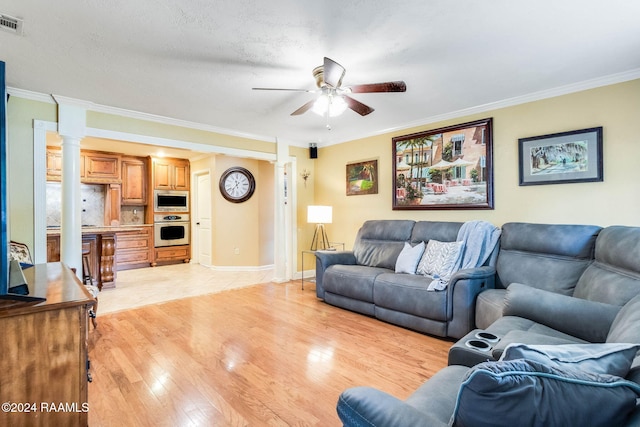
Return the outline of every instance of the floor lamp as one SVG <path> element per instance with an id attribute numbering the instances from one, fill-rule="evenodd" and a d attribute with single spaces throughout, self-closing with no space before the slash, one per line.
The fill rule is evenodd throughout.
<path id="1" fill-rule="evenodd" d="M 308 206 L 307 217 L 307 223 L 316 223 L 316 226 L 311 246 L 311 251 L 320 250 L 326 250 L 330 248 L 329 242 L 324 225 L 332 222 L 332 206 Z"/>

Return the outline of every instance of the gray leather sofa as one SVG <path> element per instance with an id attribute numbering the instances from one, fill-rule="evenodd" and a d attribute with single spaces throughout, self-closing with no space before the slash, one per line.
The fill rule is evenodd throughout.
<path id="1" fill-rule="evenodd" d="M 316 295 L 327 303 L 377 318 L 381 320 L 421 332 L 444 337 L 460 338 L 475 327 L 475 300 L 479 293 L 494 286 L 496 249 L 488 256 L 484 265 L 476 268 L 461 269 L 451 276 L 446 291 L 427 291 L 427 287 L 434 278 L 430 276 L 394 273 L 396 261 L 406 241 L 413 245 L 433 239 L 442 242 L 455 242 L 463 222 L 446 222 L 399 220 L 373 220 L 365 222 L 358 232 L 352 251 L 325 251 L 316 253 Z"/>
<path id="2" fill-rule="evenodd" d="M 484 341 L 487 347 L 480 349 L 466 346 L 466 341 L 477 340 L 477 331 L 472 331 L 452 347 L 448 366 L 437 373 L 404 401 L 369 387 L 355 387 L 342 392 L 338 402 L 338 413 L 345 426 L 433 426 L 460 425 L 462 390 L 468 391 L 474 377 L 511 362 L 497 361 L 509 344 L 545 345 L 549 348 L 564 349 L 563 345 L 582 344 L 588 349 L 603 343 L 625 343 L 640 344 L 640 227 L 614 226 L 591 230 L 596 237 L 593 259 L 589 261 L 589 238 L 580 250 L 563 248 L 562 235 L 555 236 L 556 245 L 546 245 L 545 253 L 556 253 L 548 257 L 538 254 L 540 265 L 524 262 L 539 278 L 527 284 L 512 283 L 494 300 L 504 305 L 501 315 L 483 331 L 495 334 L 497 342 Z M 602 397 L 614 388 L 610 383 L 598 388 L 587 381 L 591 398 L 571 400 L 578 394 L 563 388 L 586 384 L 564 379 L 550 387 L 537 389 L 537 397 L 551 396 L 550 405 L 538 406 L 531 400 L 517 402 L 509 410 L 522 418 L 520 425 L 550 425 L 565 413 L 603 415 L 611 406 Z M 502 260 L 516 263 L 511 266 L 501 265 L 502 252 L 498 257 L 498 270 L 505 274 L 511 268 L 514 272 L 521 258 L 537 252 L 529 249 L 545 247 L 537 238 L 544 228 L 521 224 L 503 230 L 503 250 L 515 251 Z M 640 395 L 640 354 L 633 349 L 629 368 L 621 378 L 613 377 L 633 397 L 622 412 L 616 412 L 620 418 L 617 422 L 605 420 L 604 425 L 640 426 L 640 406 L 637 399 Z M 503 384 L 491 413 L 485 406 L 477 405 L 481 425 L 499 425 L 503 423 L 503 402 L 520 395 Z M 577 369 L 571 375 L 587 375 L 589 380 L 604 381 L 602 377 Z M 530 238 L 509 235 L 516 230 L 528 230 Z M 551 267 L 555 262 L 568 261 L 567 267 L 555 270 Z M 597 368 L 609 369 L 605 362 L 596 361 Z M 519 382 L 532 378 L 517 372 Z M 533 416 L 526 408 L 536 408 Z M 557 256 L 563 259 L 545 263 Z M 541 374 L 538 378 L 551 375 Z"/>

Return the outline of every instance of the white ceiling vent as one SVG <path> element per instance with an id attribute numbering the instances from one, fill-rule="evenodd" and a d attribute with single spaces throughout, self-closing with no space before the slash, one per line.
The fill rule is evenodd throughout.
<path id="1" fill-rule="evenodd" d="M 9 32 L 19 35 L 23 35 L 23 20 L 21 19 L 12 17 L 8 15 L 0 14 L 0 29 Z"/>

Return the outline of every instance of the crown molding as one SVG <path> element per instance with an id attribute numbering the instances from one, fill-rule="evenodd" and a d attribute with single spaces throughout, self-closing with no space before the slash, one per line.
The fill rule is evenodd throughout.
<path id="1" fill-rule="evenodd" d="M 385 129 L 375 131 L 367 134 L 353 135 L 337 140 L 322 142 L 318 146 L 331 146 L 351 141 L 385 134 L 416 127 L 424 126 L 434 123 L 495 110 L 596 88 L 633 80 L 640 78 L 640 67 L 623 72 L 578 82 L 485 104 L 437 115 Z M 142 120 L 209 132 L 261 141 L 276 142 L 276 137 L 270 137 L 227 129 L 214 126 L 109 106 L 97 104 L 87 101 L 56 95 L 49 95 L 17 88 L 7 87 L 8 93 L 13 96 L 52 104 L 61 103 L 80 106 L 91 111 Z M 305 148 L 309 141 L 299 141 L 287 140 L 288 145 Z"/>
<path id="2" fill-rule="evenodd" d="M 53 99 L 52 95 L 35 92 L 23 89 L 15 88 L 11 87 L 7 87 L 7 92 L 10 96 L 14 96 L 20 98 L 51 104 L 56 104 L 55 100 Z"/>
<path id="3" fill-rule="evenodd" d="M 52 104 L 61 104 L 78 106 L 90 111 L 147 121 L 186 128 L 255 140 L 269 142 L 275 142 L 276 138 L 267 136 L 248 133 L 189 121 L 146 113 L 98 104 L 92 102 L 64 96 L 52 94 L 44 94 L 32 91 L 9 87 L 8 86 L 7 91 L 11 96 Z"/>

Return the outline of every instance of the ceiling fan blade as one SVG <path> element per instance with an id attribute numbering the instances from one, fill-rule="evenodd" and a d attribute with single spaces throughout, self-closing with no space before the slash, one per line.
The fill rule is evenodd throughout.
<path id="1" fill-rule="evenodd" d="M 346 71 L 344 67 L 329 58 L 325 57 L 324 60 L 324 82 L 334 88 L 340 87 L 341 83 Z"/>
<path id="2" fill-rule="evenodd" d="M 367 115 L 374 111 L 374 109 L 348 96 L 343 95 L 348 107 L 362 116 Z"/>
<path id="3" fill-rule="evenodd" d="M 299 115 L 300 115 L 312 108 L 316 100 L 311 100 L 296 110 L 292 113 L 291 114 L 292 116 Z"/>
<path id="4" fill-rule="evenodd" d="M 406 85 L 404 81 L 391 81 L 393 82 L 376 83 L 370 84 L 366 84 L 350 86 L 351 93 L 365 93 L 388 92 L 406 92 Z"/>
<path id="5" fill-rule="evenodd" d="M 297 89 L 279 88 L 252 88 L 252 90 L 274 91 L 288 91 L 303 92 L 314 93 L 318 91 L 314 90 Z"/>

